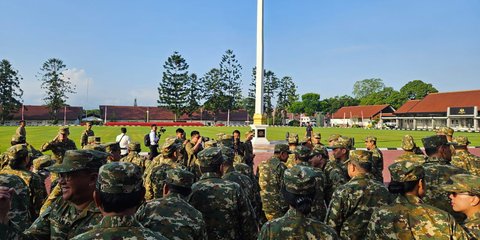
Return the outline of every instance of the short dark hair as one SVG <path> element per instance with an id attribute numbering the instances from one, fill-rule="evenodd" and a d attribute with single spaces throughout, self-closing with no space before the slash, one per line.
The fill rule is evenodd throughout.
<path id="1" fill-rule="evenodd" d="M 404 194 L 413 190 L 417 184 L 418 184 L 419 180 L 417 180 L 413 181 L 401 182 L 392 181 L 389 183 L 388 188 L 389 192 L 393 194 Z"/>
<path id="2" fill-rule="evenodd" d="M 200 135 L 199 131 L 194 130 L 194 131 L 191 132 L 191 137 L 195 136 L 196 135 Z"/>
<path id="3" fill-rule="evenodd" d="M 217 165 L 213 165 L 206 167 L 199 166 L 201 167 L 199 167 L 202 174 L 208 172 L 218 172 L 220 171 L 220 167 L 221 165 L 219 164 Z"/>
<path id="4" fill-rule="evenodd" d="M 19 123 L 25 123 L 25 120 L 20 120 Z"/>
<path id="5" fill-rule="evenodd" d="M 312 193 L 307 195 L 303 195 L 291 193 L 287 191 L 286 190 L 283 186 L 281 190 L 284 200 L 295 209 L 306 215 L 310 213 L 313 202 L 314 196 L 315 196 L 315 192 Z"/>
<path id="6" fill-rule="evenodd" d="M 151 127 L 156 127 L 158 125 L 154 124 L 151 124 Z"/>
<path id="7" fill-rule="evenodd" d="M 144 195 L 145 191 L 143 187 L 138 191 L 130 193 L 126 193 L 114 194 L 102 192 L 98 189 L 94 190 L 99 196 L 101 201 L 101 205 L 104 211 L 109 213 L 112 212 L 118 213 L 126 210 L 132 208 L 136 207 L 140 205 L 144 199 Z"/>
<path id="8" fill-rule="evenodd" d="M 354 164 L 359 167 L 363 169 L 367 172 L 371 172 L 372 170 L 372 163 L 368 162 L 349 162 L 353 164 Z"/>
<path id="9" fill-rule="evenodd" d="M 236 130 L 233 131 L 233 133 L 236 133 L 240 135 L 240 131 L 236 129 Z"/>
<path id="10" fill-rule="evenodd" d="M 178 185 L 173 185 L 169 183 L 165 183 L 168 187 L 169 191 L 173 193 L 177 193 L 182 195 L 184 196 L 188 196 L 191 192 L 191 188 L 176 186 Z"/>
<path id="11" fill-rule="evenodd" d="M 438 149 L 439 148 L 435 147 L 433 148 L 425 148 L 425 154 L 428 156 L 430 156 L 436 153 L 437 153 Z"/>
<path id="12" fill-rule="evenodd" d="M 122 127 L 121 130 L 122 133 L 126 133 L 127 131 L 128 130 L 124 127 Z"/>
<path id="13" fill-rule="evenodd" d="M 185 131 L 181 128 L 177 128 L 176 131 L 176 133 L 185 133 Z"/>

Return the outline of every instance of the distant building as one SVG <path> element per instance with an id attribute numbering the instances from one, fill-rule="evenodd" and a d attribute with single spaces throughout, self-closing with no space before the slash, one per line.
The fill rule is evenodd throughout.
<path id="1" fill-rule="evenodd" d="M 479 131 L 479 124 L 480 90 L 471 90 L 469 91 L 448 92 L 440 93 L 434 93 L 428 94 L 423 100 L 409 100 L 403 105 L 391 116 L 382 116 L 383 121 L 394 121 L 397 128 L 402 129 L 415 130 L 419 129 L 430 130 L 437 129 L 443 126 L 453 127 L 455 130 L 472 131 Z"/>
<path id="2" fill-rule="evenodd" d="M 153 106 L 121 106 L 99 105 L 101 118 L 106 122 L 171 122 L 175 121 L 175 117 L 174 113 L 167 109 Z M 206 125 L 224 124 L 226 125 L 228 121 L 230 125 L 245 125 L 248 120 L 248 114 L 246 110 L 237 110 L 231 111 L 229 119 L 227 112 L 221 112 L 216 115 L 213 112 L 200 110 L 194 113 L 190 117 L 185 114 L 179 117 L 176 121 L 183 122 L 201 122 Z"/>
<path id="3" fill-rule="evenodd" d="M 378 126 L 382 126 L 382 120 L 381 122 L 382 115 L 392 115 L 395 110 L 391 105 L 386 104 L 384 105 L 373 105 L 351 106 L 347 106 L 341 108 L 331 116 L 330 121 L 330 126 L 334 126 L 351 127 L 354 125 L 361 127 L 366 127 L 376 122 Z"/>
<path id="4" fill-rule="evenodd" d="M 25 105 L 16 112 L 11 115 L 13 115 L 11 120 L 7 120 L 5 123 L 6 126 L 13 126 L 18 125 L 19 120 L 25 120 L 27 125 L 33 126 L 40 125 L 49 125 L 53 124 L 52 118 L 50 115 L 49 110 L 46 106 L 32 105 Z M 63 125 L 65 121 L 67 125 L 74 125 L 79 124 L 83 113 L 83 108 L 76 106 L 67 106 L 58 110 L 56 116 L 58 120 L 58 124 Z"/>

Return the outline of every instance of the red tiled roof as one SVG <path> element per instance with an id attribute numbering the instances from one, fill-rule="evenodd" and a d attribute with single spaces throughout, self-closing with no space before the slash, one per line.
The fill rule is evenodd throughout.
<path id="1" fill-rule="evenodd" d="M 105 118 L 105 106 L 107 109 L 107 120 L 117 120 L 140 121 L 146 121 L 146 113 L 148 109 L 149 115 L 149 120 L 165 120 L 174 121 L 175 119 L 174 113 L 165 108 L 163 108 L 152 106 L 108 106 L 100 105 L 101 118 Z M 184 114 L 177 119 L 178 121 L 195 120 L 213 120 L 213 113 L 206 111 L 202 111 L 202 118 L 200 115 L 200 111 L 196 111 L 198 112 L 193 113 L 191 118 Z M 230 121 L 247 121 L 247 112 L 244 110 L 236 110 L 230 112 Z M 223 121 L 227 121 L 227 112 L 223 113 L 219 113 L 216 120 Z"/>
<path id="2" fill-rule="evenodd" d="M 362 114 L 363 114 L 363 118 L 372 118 L 381 112 L 393 112 L 393 111 L 390 105 L 386 104 L 384 105 L 373 105 L 353 106 L 349 106 L 340 108 L 339 110 L 332 115 L 332 119 L 336 119 L 351 118 L 362 118 Z"/>
<path id="3" fill-rule="evenodd" d="M 395 111 L 395 114 L 402 113 L 406 113 L 410 110 L 417 104 L 422 100 L 408 100 L 407 102 L 403 104 L 400 108 Z"/>
<path id="4" fill-rule="evenodd" d="M 480 90 L 472 90 L 468 91 L 447 92 L 441 93 L 433 93 L 429 94 L 422 100 L 414 106 L 407 112 L 411 113 L 418 113 L 441 112 L 447 112 L 447 107 L 465 107 L 480 106 Z"/>
<path id="5" fill-rule="evenodd" d="M 23 115 L 25 120 L 50 120 L 51 118 L 49 114 L 49 110 L 46 106 L 30 105 L 24 105 L 24 111 Z M 66 119 L 70 121 L 78 119 L 82 116 L 83 112 L 83 108 L 76 106 L 66 106 Z M 22 116 L 22 108 L 20 108 L 19 111 L 13 114 L 13 120 L 21 120 Z M 62 120 L 64 117 L 64 108 L 61 108 L 57 113 L 57 119 Z"/>

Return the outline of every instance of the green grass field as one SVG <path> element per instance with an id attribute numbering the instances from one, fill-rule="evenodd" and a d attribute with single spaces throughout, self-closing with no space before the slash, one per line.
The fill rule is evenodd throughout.
<path id="1" fill-rule="evenodd" d="M 379 130 L 347 128 L 314 128 L 314 131 L 322 133 L 322 142 L 325 142 L 329 135 L 336 133 L 352 137 L 356 139 L 356 147 L 364 147 L 363 140 L 367 135 L 373 135 L 377 137 L 378 141 L 377 145 L 382 148 L 387 147 L 400 147 L 402 135 L 411 134 L 416 140 L 417 144 L 421 146 L 421 138 L 430 135 L 434 135 L 434 132 L 422 131 Z M 58 130 L 58 127 L 52 126 L 27 126 L 27 141 L 36 148 L 39 149 L 42 144 L 54 138 Z M 192 130 L 198 130 L 204 136 L 214 138 L 217 133 L 231 133 L 236 129 L 240 130 L 242 133 L 251 128 L 247 127 L 182 127 L 187 133 L 187 139 Z M 286 132 L 298 133 L 302 138 L 305 133 L 305 128 L 301 127 L 269 127 L 267 130 L 267 138 L 270 140 L 284 140 Z M 106 142 L 115 141 L 115 137 L 120 133 L 120 127 L 93 126 L 93 129 L 96 135 L 101 137 L 102 142 Z M 9 147 L 11 136 L 15 133 L 16 127 L 2 127 L 0 129 L 0 151 L 4 151 Z M 145 149 L 142 142 L 145 134 L 149 132 L 149 127 L 127 127 L 127 133 L 134 141 L 138 141 L 142 143 L 142 147 Z M 74 140 L 79 147 L 80 143 L 80 135 L 84 128 L 79 126 L 73 126 L 69 128 L 71 133 L 70 138 Z M 472 143 L 471 146 L 480 146 L 480 134 L 476 133 L 466 133 L 460 132 L 455 135 L 466 135 Z M 174 136 L 176 127 L 167 127 L 162 139 L 167 136 Z"/>

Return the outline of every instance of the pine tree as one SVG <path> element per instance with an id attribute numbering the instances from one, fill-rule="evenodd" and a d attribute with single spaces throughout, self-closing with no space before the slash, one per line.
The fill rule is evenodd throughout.
<path id="1" fill-rule="evenodd" d="M 191 74 L 188 79 L 188 82 L 186 88 L 188 89 L 187 104 L 187 105 L 184 112 L 186 114 L 191 118 L 192 114 L 199 109 L 201 100 L 203 99 L 203 88 L 196 74 Z"/>
<path id="2" fill-rule="evenodd" d="M 1 123 L 4 124 L 6 120 L 11 117 L 10 113 L 16 112 L 20 108 L 23 94 L 23 91 L 20 87 L 19 83 L 23 78 L 18 74 L 18 70 L 13 69 L 13 68 L 9 61 L 4 58 L 0 63 L 0 111 Z"/>
<path id="3" fill-rule="evenodd" d="M 224 89 L 226 88 L 225 83 L 222 79 L 222 76 L 220 70 L 216 68 L 214 68 L 207 72 L 204 76 L 201 81 L 204 85 L 204 89 L 206 102 L 204 104 L 205 109 L 209 110 L 214 112 L 215 121 L 217 114 L 221 111 L 228 111 L 228 103 L 232 99 L 225 95 Z"/>
<path id="4" fill-rule="evenodd" d="M 159 105 L 159 107 L 164 107 L 174 112 L 176 121 L 185 110 L 188 104 L 188 89 L 186 88 L 189 79 L 188 70 L 189 65 L 187 64 L 185 59 L 177 52 L 174 52 L 167 60 L 163 66 L 165 70 L 163 73 L 162 81 L 159 84 L 158 93 L 159 91 L 159 99 L 157 102 Z"/>
<path id="5" fill-rule="evenodd" d="M 241 91 L 241 74 L 242 66 L 238 62 L 235 55 L 232 50 L 228 49 L 222 57 L 220 64 L 220 68 L 219 68 L 225 87 L 225 93 L 224 95 L 228 98 L 232 100 L 227 103 L 227 109 L 234 110 L 232 109 L 237 109 L 241 99 L 242 94 Z"/>
<path id="6" fill-rule="evenodd" d="M 67 70 L 65 65 L 62 60 L 55 58 L 48 59 L 42 66 L 39 80 L 42 81 L 41 88 L 46 90 L 46 97 L 42 100 L 44 100 L 48 108 L 54 124 L 58 123 L 57 112 L 66 105 L 66 101 L 68 98 L 67 93 L 75 93 L 75 86 L 70 82 L 68 78 L 63 75 L 63 71 Z"/>

